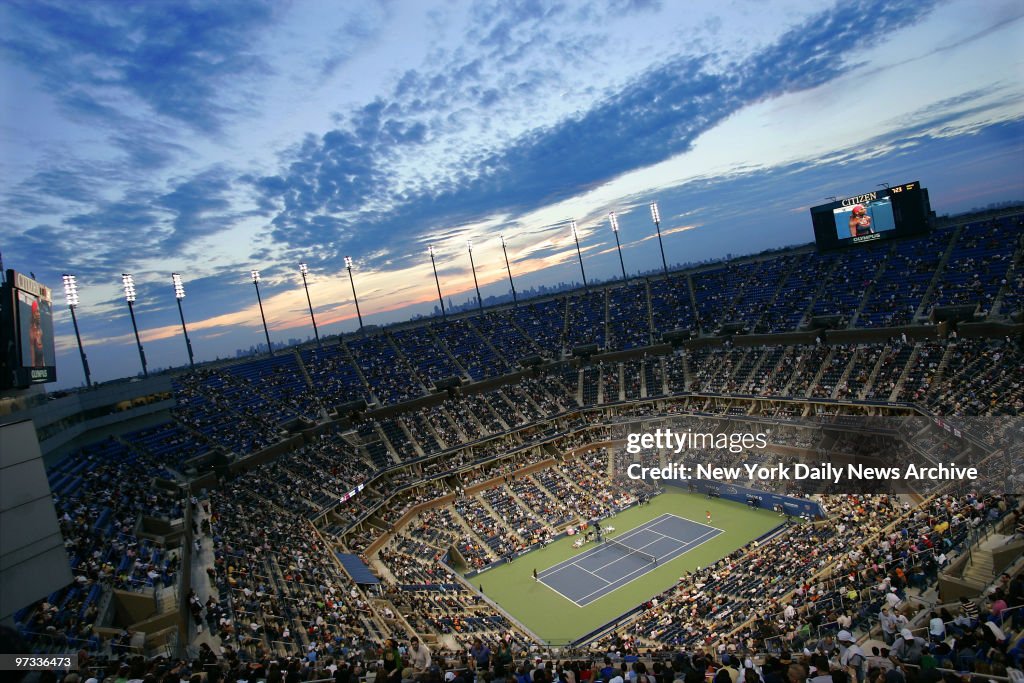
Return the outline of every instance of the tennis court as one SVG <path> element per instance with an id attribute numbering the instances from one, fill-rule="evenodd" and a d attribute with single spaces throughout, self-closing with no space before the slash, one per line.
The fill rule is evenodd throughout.
<path id="1" fill-rule="evenodd" d="M 574 557 L 539 572 L 537 578 L 542 583 L 578 606 L 583 607 L 605 596 L 656 569 L 662 565 L 723 533 L 720 529 L 665 513 L 631 530 L 616 536 L 610 536 L 615 543 L 604 542 Z"/>

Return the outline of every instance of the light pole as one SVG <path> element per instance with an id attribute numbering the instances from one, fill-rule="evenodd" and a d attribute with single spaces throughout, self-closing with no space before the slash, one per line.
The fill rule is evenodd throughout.
<path id="1" fill-rule="evenodd" d="M 180 274 L 176 273 L 172 273 L 172 279 L 176 301 L 181 321 L 184 336 L 186 343 L 190 366 L 194 368 L 194 358 L 192 346 L 188 334 L 183 313 L 182 304 L 182 300 L 185 296 L 185 292 L 182 280 Z"/>
<path id="2" fill-rule="evenodd" d="M 352 273 L 353 261 L 351 257 L 347 256 L 344 258 L 349 277 L 356 309 L 358 321 L 359 321 L 360 331 L 363 331 L 363 323 L 356 294 L 356 290 L 354 286 L 354 281 Z"/>
<path id="3" fill-rule="evenodd" d="M 430 256 L 438 294 L 443 319 L 446 319 L 446 315 L 438 277 L 434 255 L 434 249 L 432 245 L 428 245 L 428 252 Z"/>
<path id="4" fill-rule="evenodd" d="M 479 288 L 473 257 L 472 242 L 471 240 L 467 240 L 467 247 L 469 254 L 473 276 L 478 302 L 478 306 L 481 313 L 483 313 L 482 299 Z"/>
<path id="5" fill-rule="evenodd" d="M 577 230 L 577 223 L 573 218 L 570 222 L 571 227 L 576 246 L 583 282 L 585 289 L 589 291 L 589 287 L 587 283 L 578 237 Z"/>
<path id="6" fill-rule="evenodd" d="M 251 270 L 251 278 L 256 290 L 259 307 L 268 347 L 268 351 L 270 356 L 274 355 L 270 339 L 262 303 L 258 284 L 260 280 L 260 274 L 258 270 Z"/>
<path id="7" fill-rule="evenodd" d="M 122 280 L 125 297 L 128 304 L 132 325 L 138 348 L 144 377 L 148 377 L 147 363 L 139 335 L 134 314 L 133 305 L 136 300 L 136 293 L 133 275 L 128 273 L 122 273 Z"/>
<path id="8" fill-rule="evenodd" d="M 308 289 L 307 279 L 306 276 L 308 272 L 307 263 L 301 262 L 299 266 L 307 299 L 315 336 L 318 346 L 320 345 L 320 340 L 314 314 Z"/>
<path id="9" fill-rule="evenodd" d="M 85 379 L 86 386 L 91 387 L 90 371 L 80 335 L 76 317 L 75 310 L 79 303 L 76 276 L 69 274 L 63 274 L 62 277 L 66 300 L 71 313 L 75 333 L 80 353 Z"/>
<path id="10" fill-rule="evenodd" d="M 517 307 L 517 296 L 510 268 L 506 247 L 506 243 L 502 234 L 500 239 L 510 283 L 514 304 Z"/>
<path id="11" fill-rule="evenodd" d="M 626 281 L 626 275 L 619 237 L 619 226 L 616 213 L 614 211 L 609 213 L 609 217 L 611 228 L 615 236 L 616 244 L 622 272 L 623 281 Z"/>
<path id="12" fill-rule="evenodd" d="M 650 208 L 652 219 L 656 227 L 657 235 L 663 263 L 663 271 L 666 276 L 667 274 L 667 262 L 665 256 L 660 229 L 660 213 L 656 202 L 650 202 Z"/>

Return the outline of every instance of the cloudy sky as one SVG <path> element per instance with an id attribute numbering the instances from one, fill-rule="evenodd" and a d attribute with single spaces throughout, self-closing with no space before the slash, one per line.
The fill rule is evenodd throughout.
<path id="1" fill-rule="evenodd" d="M 580 280 L 569 219 L 576 219 L 588 279 L 612 279 L 619 268 L 607 214 L 618 212 L 627 271 L 656 270 L 661 261 L 647 204 L 658 200 L 670 265 L 810 242 L 809 206 L 891 182 L 922 181 L 940 214 L 1024 197 L 1024 6 L 1017 0 L 778 2 L 639 0 L 291 2 L 56 2 L 29 0 L 0 3 L 0 197 L 0 246 L 5 267 L 28 273 L 59 291 L 62 272 L 76 273 L 80 287 L 79 322 L 96 381 L 139 372 L 119 275 L 134 272 L 138 288 L 137 317 L 151 369 L 187 362 L 169 273 L 182 272 L 187 292 L 183 307 L 198 359 L 224 357 L 264 339 L 249 270 L 259 268 L 264 306 L 274 341 L 312 336 L 298 262 L 309 263 L 309 290 L 322 333 L 349 331 L 357 326 L 343 257 L 351 256 L 364 319 L 381 323 L 430 313 L 437 300 L 426 245 L 434 245 L 445 300 L 464 304 L 474 292 L 466 243 L 470 239 L 484 297 L 509 293 L 499 236 L 504 235 L 518 289 Z M 83 382 L 67 307 L 55 296 L 59 386 Z"/>

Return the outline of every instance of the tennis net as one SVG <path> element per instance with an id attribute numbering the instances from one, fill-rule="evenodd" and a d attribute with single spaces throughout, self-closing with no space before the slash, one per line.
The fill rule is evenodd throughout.
<path id="1" fill-rule="evenodd" d="M 655 555 L 639 550 L 617 540 L 612 538 L 605 538 L 605 542 L 606 544 L 617 548 L 627 553 L 636 555 L 653 564 L 657 562 L 657 558 Z"/>

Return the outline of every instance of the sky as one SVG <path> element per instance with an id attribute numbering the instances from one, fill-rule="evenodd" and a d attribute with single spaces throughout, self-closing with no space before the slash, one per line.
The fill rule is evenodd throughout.
<path id="1" fill-rule="evenodd" d="M 661 259 L 648 204 L 658 201 L 665 254 L 670 266 L 812 242 L 809 207 L 889 183 L 921 181 L 939 215 L 1024 198 L 1024 9 L 1019 0 L 691 1 L 384 0 L 352 3 L 231 1 L 63 2 L 16 0 L 0 4 L 0 247 L 4 264 L 54 288 L 58 388 L 85 382 L 60 276 L 75 273 L 79 286 L 78 323 L 95 382 L 140 373 L 121 274 L 133 273 L 138 295 L 134 310 L 150 370 L 188 363 L 170 273 L 181 272 L 186 292 L 182 308 L 198 361 L 231 356 L 264 340 L 251 269 L 259 269 L 262 304 L 274 343 L 313 335 L 298 263 L 308 263 L 308 290 L 321 335 L 358 329 L 345 259 L 349 255 L 364 322 L 381 324 L 434 313 L 437 293 L 427 249 L 432 244 L 445 303 L 464 304 L 475 296 L 467 241 L 484 299 L 509 295 L 502 236 L 518 290 L 582 281 L 570 221 L 575 219 L 587 280 L 609 280 L 621 273 L 607 214 L 617 212 L 624 263 L 629 274 L 658 270 Z"/>

